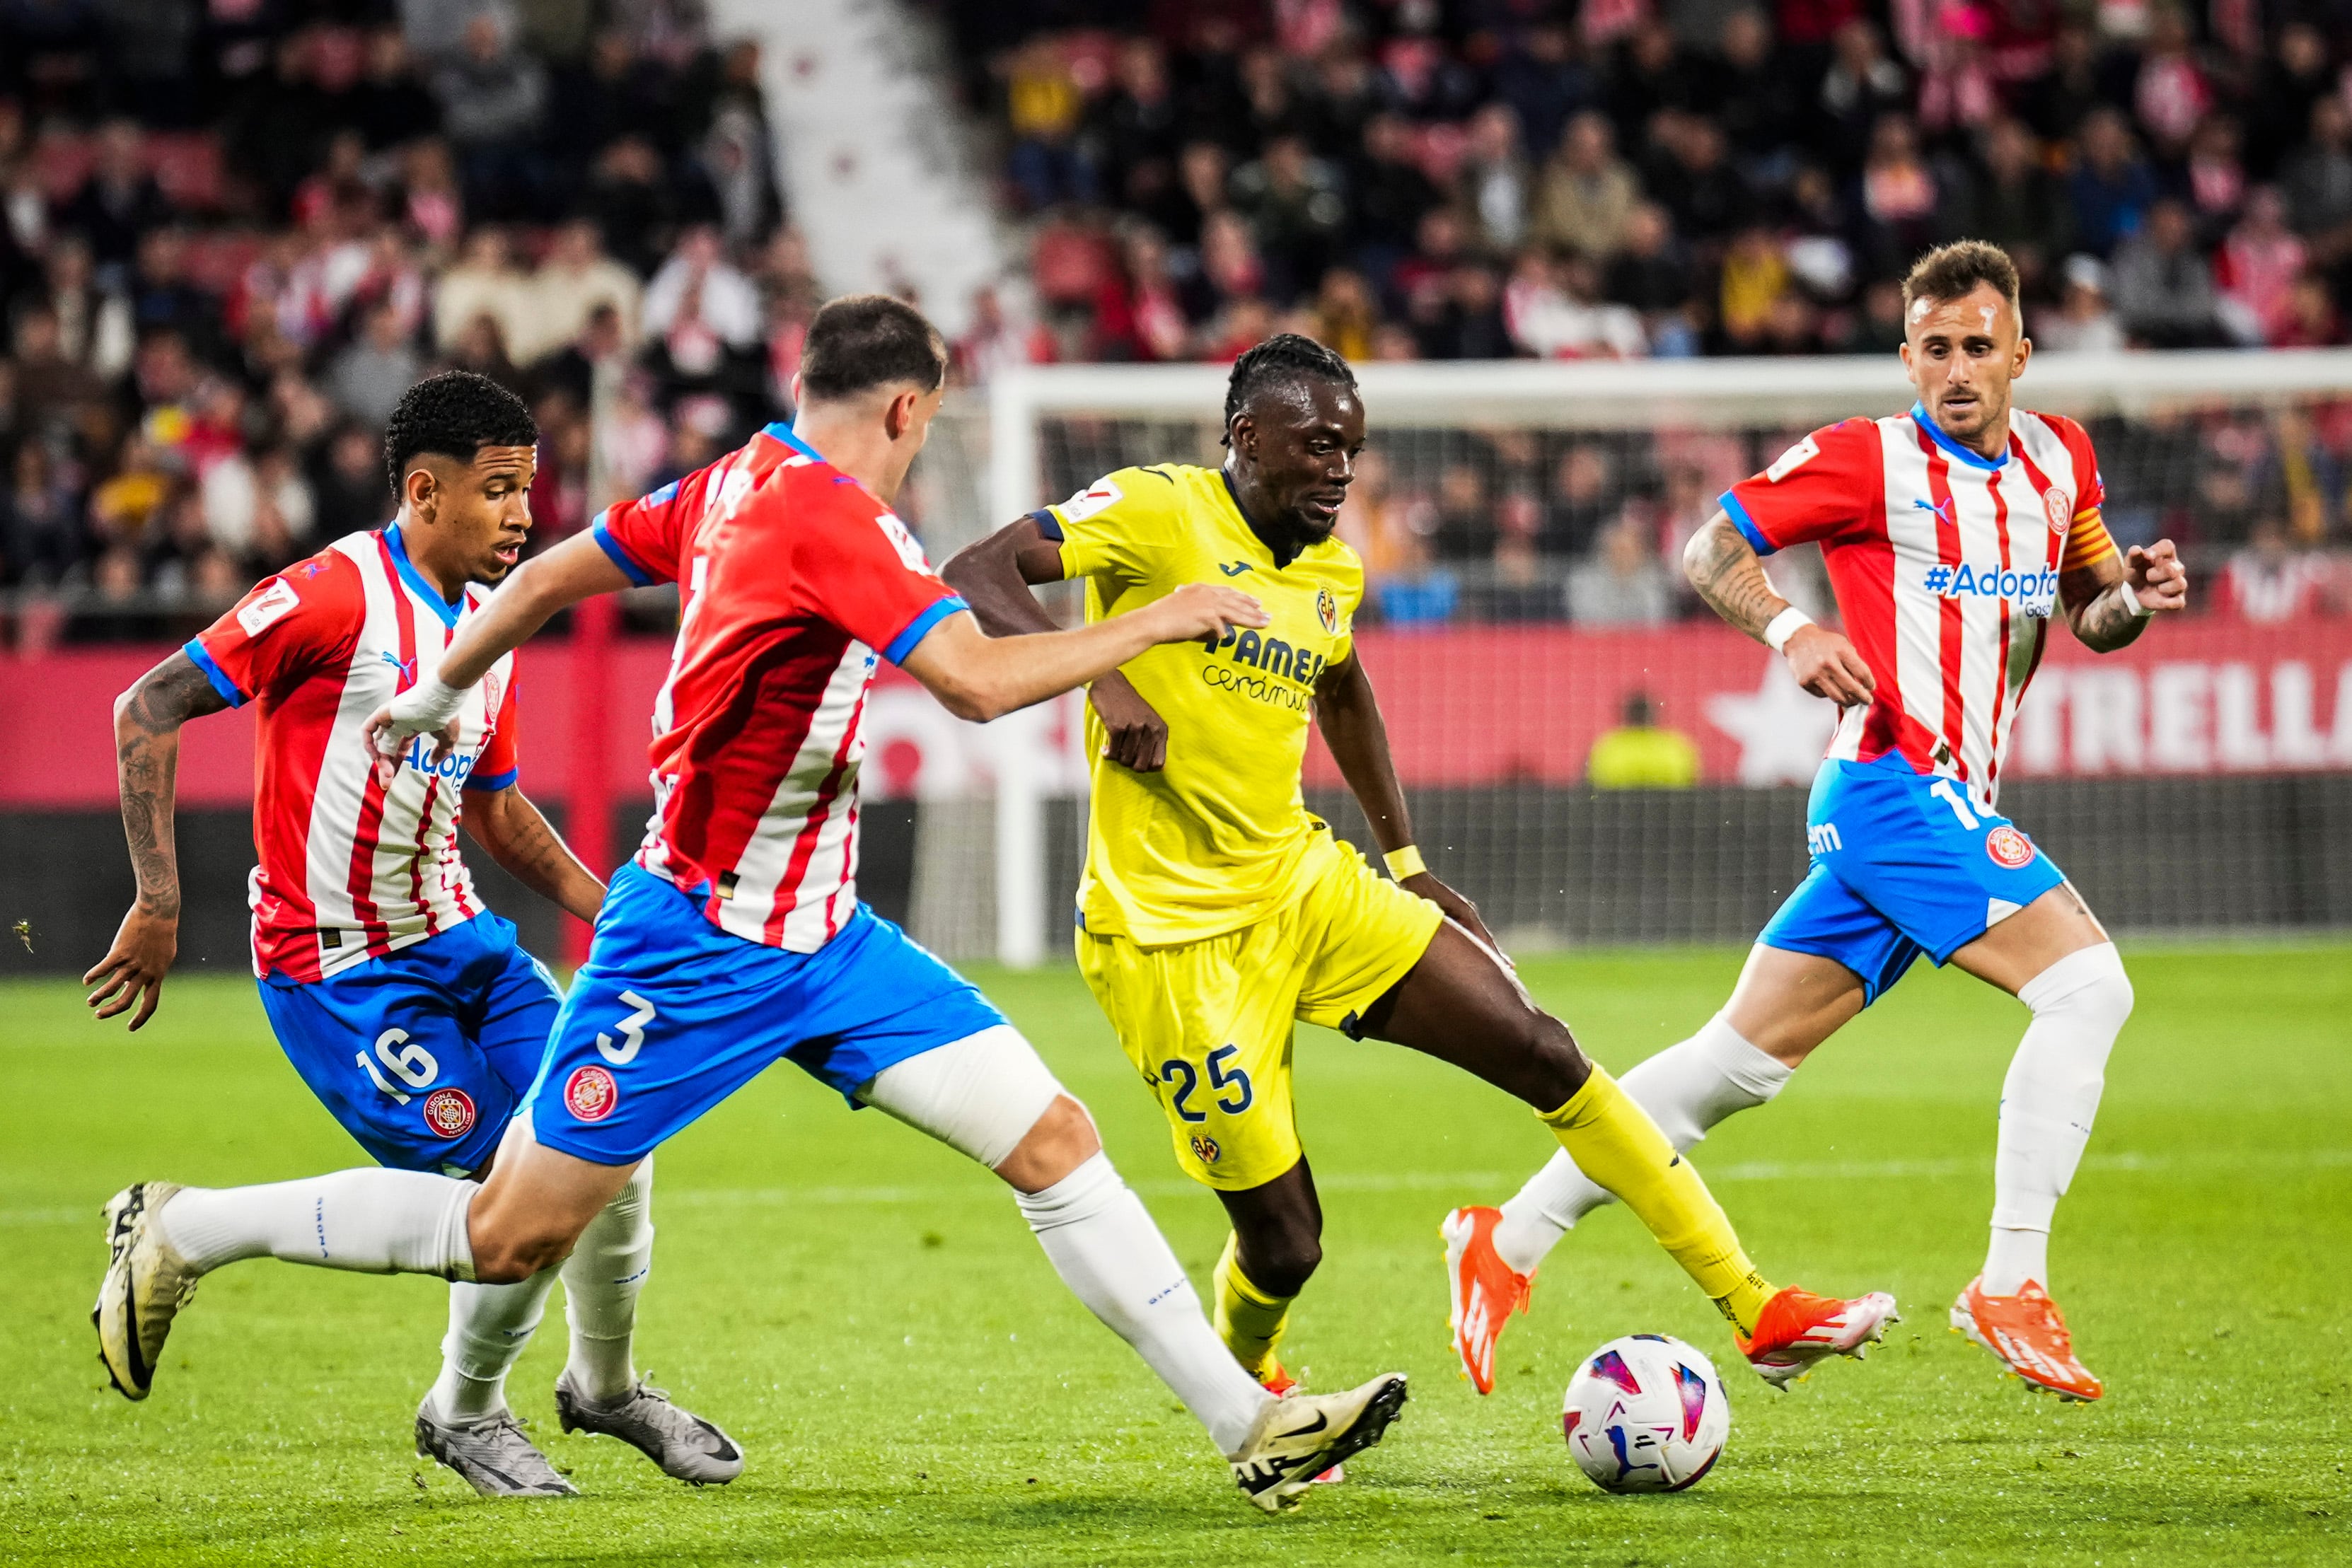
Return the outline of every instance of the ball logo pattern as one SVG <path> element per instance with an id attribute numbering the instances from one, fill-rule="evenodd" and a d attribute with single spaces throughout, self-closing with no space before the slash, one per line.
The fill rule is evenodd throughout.
<path id="1" fill-rule="evenodd" d="M 1712 1468 L 1727 1440 L 1730 1420 L 1728 1402 L 1711 1361 L 1693 1346 L 1666 1335 L 1637 1334 L 1612 1341 L 1588 1358 L 1566 1390 L 1561 1422 L 1567 1445 L 1578 1467 L 1602 1490 L 1613 1492 L 1680 1491 L 1696 1483 Z"/>

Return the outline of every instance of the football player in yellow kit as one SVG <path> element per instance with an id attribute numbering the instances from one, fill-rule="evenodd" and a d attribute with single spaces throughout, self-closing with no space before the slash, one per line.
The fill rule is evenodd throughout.
<path id="1" fill-rule="evenodd" d="M 1334 531 L 1365 436 L 1365 411 L 1346 361 L 1311 340 L 1286 333 L 1254 347 L 1234 366 L 1225 408 L 1225 465 L 1126 467 L 974 544 L 944 568 L 992 636 L 1055 629 L 1029 585 L 1081 579 L 1089 622 L 1129 612 L 1193 581 L 1240 586 L 1263 602 L 1267 627 L 1150 651 L 1093 685 L 1087 720 L 1093 795 L 1076 942 L 1079 966 L 1129 1056 L 1169 1117 L 1178 1164 L 1222 1198 L 1234 1228 L 1214 1275 L 1216 1323 L 1239 1360 L 1277 1392 L 1289 1384 L 1276 1357 L 1289 1306 L 1320 1260 L 1321 1210 L 1292 1114 L 1291 1066 L 1295 1019 L 1406 1046 L 1456 1064 L 1529 1104 L 1586 1174 L 1631 1208 L 1725 1313 L 1751 1364 L 1778 1385 L 1829 1354 L 1857 1354 L 1895 1314 L 1884 1292 L 1845 1301 L 1765 1283 L 1700 1178 L 1643 1112 L 1522 989 L 1472 906 L 1423 865 L 1369 674 L 1352 650 L 1351 623 L 1364 593 L 1361 562 Z M 1310 721 L 1319 727 L 1384 856 L 1390 881 L 1305 808 L 1299 781 Z"/>

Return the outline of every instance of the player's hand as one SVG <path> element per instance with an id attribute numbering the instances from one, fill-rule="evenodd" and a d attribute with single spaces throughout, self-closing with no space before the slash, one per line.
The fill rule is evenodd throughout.
<path id="1" fill-rule="evenodd" d="M 1816 624 L 1801 626 L 1788 639 L 1782 650 L 1799 684 L 1807 693 L 1836 702 L 1842 707 L 1867 705 L 1874 693 L 1875 681 L 1871 670 L 1844 635 Z"/>
<path id="2" fill-rule="evenodd" d="M 83 977 L 83 984 L 95 988 L 86 999 L 99 1019 L 110 1019 L 137 1006 L 128 1029 L 136 1031 L 152 1016 L 158 1007 L 164 979 L 176 956 L 176 917 L 153 915 L 135 904 L 126 915 L 107 955 Z"/>
<path id="3" fill-rule="evenodd" d="M 389 789 L 397 773 L 403 755 L 415 736 L 428 733 L 434 739 L 428 761 L 436 766 L 455 751 L 459 735 L 456 719 L 436 723 L 433 715 L 402 711 L 404 703 L 412 694 L 404 693 L 370 716 L 362 732 L 372 754 L 378 785 Z"/>
<path id="4" fill-rule="evenodd" d="M 1114 671 L 1092 683 L 1088 699 L 1107 727 L 1108 740 L 1104 755 L 1113 762 L 1139 772 L 1159 771 L 1166 762 L 1168 724 L 1120 673 Z"/>
<path id="5" fill-rule="evenodd" d="M 1257 599 L 1231 588 L 1203 583 L 1185 584 L 1137 613 L 1153 617 L 1152 625 L 1160 643 L 1177 643 L 1199 639 L 1218 643 L 1234 627 L 1264 628 L 1271 620 Z"/>
<path id="6" fill-rule="evenodd" d="M 2148 547 L 2131 546 L 2126 553 L 2124 564 L 2126 586 L 2143 606 L 2157 613 L 2185 610 L 2189 578 L 2171 540 L 2162 539 Z"/>
<path id="7" fill-rule="evenodd" d="M 1461 925 L 1500 957 L 1507 969 L 1512 967 L 1508 959 L 1503 956 L 1499 945 L 1486 927 L 1474 904 L 1430 873 L 1423 871 L 1404 879 L 1399 885 L 1435 904 L 1447 918 Z"/>

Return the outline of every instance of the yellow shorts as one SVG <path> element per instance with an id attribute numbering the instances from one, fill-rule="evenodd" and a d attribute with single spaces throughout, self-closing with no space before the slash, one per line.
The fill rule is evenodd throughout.
<path id="1" fill-rule="evenodd" d="M 1295 1019 L 1345 1030 L 1417 964 L 1444 918 L 1436 905 L 1377 875 L 1353 847 L 1322 836 L 1306 893 L 1281 912 L 1249 926 L 1193 943 L 1149 947 L 1123 936 L 1077 933 L 1076 961 L 1128 1054 L 1169 1117 L 1178 1164 L 1211 1187 L 1236 1191 L 1261 1186 L 1287 1171 L 1302 1155 L 1292 1101 L 1292 1060 Z"/>

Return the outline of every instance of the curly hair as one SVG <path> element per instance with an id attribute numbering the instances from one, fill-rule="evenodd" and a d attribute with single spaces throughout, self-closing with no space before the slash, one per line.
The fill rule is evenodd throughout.
<path id="1" fill-rule="evenodd" d="M 1347 361 L 1331 349 L 1299 333 L 1281 333 L 1257 343 L 1237 358 L 1231 373 L 1224 407 L 1225 435 L 1220 441 L 1229 445 L 1232 422 L 1259 389 L 1304 377 L 1318 378 L 1356 391 L 1357 382 Z"/>
<path id="2" fill-rule="evenodd" d="M 386 471 L 394 492 L 400 492 L 407 465 L 417 456 L 430 453 L 470 464 L 484 446 L 535 446 L 540 432 L 527 405 L 516 394 L 477 372 L 456 369 L 422 380 L 404 393 L 387 424 L 384 440 Z"/>

